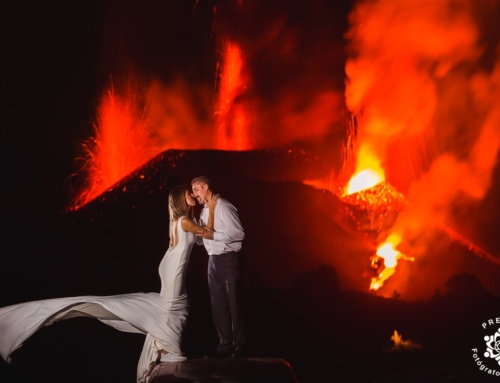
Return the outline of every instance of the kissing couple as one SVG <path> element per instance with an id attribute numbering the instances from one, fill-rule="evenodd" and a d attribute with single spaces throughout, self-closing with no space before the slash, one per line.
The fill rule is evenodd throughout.
<path id="1" fill-rule="evenodd" d="M 109 296 L 84 296 L 49 299 L 16 304 L 0 308 L 0 355 L 10 364 L 10 355 L 41 328 L 61 320 L 82 316 L 93 317 L 120 331 L 146 334 L 145 340 L 137 368 L 137 383 L 147 383 L 154 367 L 160 363 L 182 362 L 187 359 L 181 349 L 182 337 L 189 311 L 185 280 L 188 263 L 194 244 L 204 245 L 209 257 L 208 276 L 213 320 L 219 337 L 219 341 L 216 351 L 205 358 L 243 357 L 246 337 L 246 330 L 242 311 L 241 292 L 242 266 L 241 247 L 245 235 L 236 207 L 213 191 L 211 180 L 204 176 L 193 178 L 190 186 L 181 185 L 173 188 L 168 196 L 169 222 L 169 246 L 159 265 L 161 284 L 161 293 L 133 293 Z M 199 219 L 194 218 L 196 202 L 203 206 Z"/>

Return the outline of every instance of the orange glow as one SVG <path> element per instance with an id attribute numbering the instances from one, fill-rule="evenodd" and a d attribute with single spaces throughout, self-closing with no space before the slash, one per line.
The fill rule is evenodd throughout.
<path id="1" fill-rule="evenodd" d="M 304 180 L 302 181 L 304 185 L 308 185 L 313 187 L 317 189 L 332 191 L 333 189 L 334 175 L 334 171 L 332 170 L 329 175 L 319 179 L 312 179 Z"/>
<path id="2" fill-rule="evenodd" d="M 393 244 L 391 243 L 387 243 L 386 241 L 386 243 L 379 247 L 376 253 L 376 254 L 384 259 L 385 266 L 389 268 L 394 268 L 397 264 L 397 257 L 401 254 L 399 251 L 395 250 Z"/>
<path id="3" fill-rule="evenodd" d="M 146 124 L 143 120 L 136 96 L 129 90 L 127 97 L 121 97 L 116 94 L 113 86 L 101 98 L 101 102 L 98 108 L 98 121 L 94 124 L 95 136 L 84 144 L 85 156 L 84 170 L 86 171 L 86 186 L 79 196 L 73 201 L 72 209 L 77 209 L 102 193 L 119 180 L 153 157 L 156 153 L 147 133 Z"/>
<path id="4" fill-rule="evenodd" d="M 251 149 L 248 132 L 251 121 L 251 117 L 247 109 L 245 104 L 241 99 L 247 87 L 246 81 L 243 74 L 244 68 L 244 64 L 240 47 L 236 44 L 232 42 L 227 42 L 224 47 L 219 87 L 219 96 L 216 108 L 215 115 L 217 119 L 217 133 L 218 141 L 216 144 L 220 149 L 229 150 L 246 150 Z"/>
<path id="5" fill-rule="evenodd" d="M 419 349 L 423 348 L 422 345 L 411 340 L 403 339 L 402 335 L 397 332 L 397 330 L 394 330 L 393 334 L 390 339 L 393 343 L 392 349 L 393 351 L 400 350 Z"/>
<path id="6" fill-rule="evenodd" d="M 343 192 L 343 196 L 349 195 L 372 187 L 384 181 L 385 179 L 385 174 L 381 166 L 379 159 L 371 148 L 367 145 L 362 145 L 359 149 L 357 159 L 356 171 L 349 181 Z"/>
<path id="7" fill-rule="evenodd" d="M 406 256 L 396 249 L 396 246 L 401 242 L 401 237 L 397 235 L 393 234 L 383 244 L 379 246 L 376 252 L 376 255 L 372 257 L 372 265 L 378 265 L 378 264 L 382 258 L 384 262 L 384 269 L 379 273 L 377 277 L 373 277 L 371 281 L 370 290 L 377 290 L 383 285 L 386 280 L 394 274 L 399 260 L 402 259 L 413 261 L 414 259 Z"/>
<path id="8" fill-rule="evenodd" d="M 371 169 L 366 169 L 361 171 L 352 177 L 348 184 L 346 188 L 345 195 L 349 195 L 372 187 L 378 184 L 384 180 L 380 175 L 380 174 L 375 171 Z"/>
<path id="9" fill-rule="evenodd" d="M 350 28 L 346 35 L 351 53 L 346 61 L 345 70 L 347 77 L 345 95 L 346 105 L 350 112 L 357 117 L 356 141 L 352 155 L 356 160 L 356 170 L 344 192 L 344 199 L 356 202 L 356 212 L 360 211 L 363 203 L 370 207 L 369 212 L 375 211 L 371 206 L 376 203 L 385 211 L 392 207 L 378 192 L 382 184 L 359 194 L 368 195 L 373 199 L 367 200 L 348 195 L 353 190 L 370 185 L 365 174 L 362 178 L 359 172 L 371 169 L 387 178 L 391 184 L 407 194 L 412 204 L 419 204 L 410 213 L 399 215 L 382 229 L 393 231 L 407 235 L 435 223 L 447 204 L 453 201 L 452 194 L 459 184 L 476 185 L 481 182 L 449 182 L 443 177 L 425 185 L 418 194 L 414 192 L 416 182 L 423 183 L 428 177 L 424 177 L 439 154 L 438 136 L 448 130 L 451 144 L 454 125 L 464 129 L 465 121 L 474 121 L 475 117 L 466 111 L 473 109 L 467 104 L 469 75 L 455 69 L 477 58 L 478 50 L 476 46 L 477 31 L 467 5 L 459 10 L 450 6 L 450 2 L 425 1 L 417 7 L 413 0 L 403 0 L 398 2 L 384 1 L 358 2 L 349 15 Z M 400 259 L 413 260 L 400 252 L 397 248 L 403 238 L 392 236 L 380 244 L 371 261 L 377 275 L 371 281 L 370 290 L 378 290 L 394 274 Z M 449 167 L 444 174 L 458 174 L 463 172 Z M 372 163 L 370 157 L 375 158 L 378 165 L 382 165 L 383 172 Z M 441 201 L 440 189 L 449 192 Z M 371 224 L 369 228 L 381 234 L 376 225 Z M 461 116 L 455 120 L 454 110 Z M 430 33 L 421 33 L 424 27 Z M 403 286 L 408 281 L 398 281 Z M 456 109 L 450 109 L 450 105 L 456 105 Z M 496 153 L 483 150 L 482 153 Z"/>

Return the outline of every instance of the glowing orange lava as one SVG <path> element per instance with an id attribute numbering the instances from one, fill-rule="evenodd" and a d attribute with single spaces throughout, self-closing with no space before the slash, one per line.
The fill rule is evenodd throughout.
<path id="1" fill-rule="evenodd" d="M 350 179 L 342 194 L 344 196 L 352 194 L 375 186 L 385 180 L 385 173 L 381 165 L 380 160 L 371 147 L 367 145 L 361 145 L 358 150 L 356 161 L 356 170 L 354 174 Z"/>
<path id="2" fill-rule="evenodd" d="M 349 195 L 372 187 L 378 184 L 384 180 L 382 176 L 374 170 L 370 169 L 366 169 L 361 171 L 352 177 L 347 186 L 345 190 L 344 195 Z"/>
<path id="3" fill-rule="evenodd" d="M 405 339 L 403 339 L 402 335 L 397 332 L 397 330 L 394 330 L 393 334 L 389 340 L 393 341 L 393 346 L 391 347 L 391 351 L 406 350 L 418 349 L 422 349 L 423 347 L 422 345 L 418 343 L 411 340 Z"/>
<path id="4" fill-rule="evenodd" d="M 251 149 L 248 132 L 251 121 L 251 117 L 246 107 L 245 102 L 241 100 L 243 94 L 247 87 L 247 82 L 244 76 L 244 63 L 240 47 L 235 42 L 226 42 L 224 49 L 222 61 L 222 68 L 220 77 L 218 101 L 216 107 L 215 115 L 217 119 L 217 134 L 218 140 L 217 145 L 220 149 L 229 150 L 246 150 Z"/>
<path id="5" fill-rule="evenodd" d="M 383 269 L 379 272 L 377 276 L 372 278 L 370 286 L 370 290 L 378 290 L 388 278 L 395 273 L 398 260 L 403 259 L 413 261 L 414 259 L 406 256 L 396 249 L 401 240 L 400 236 L 392 235 L 383 244 L 378 247 L 376 254 L 372 258 L 372 266 L 380 267 L 378 266 L 382 258 L 383 261 Z"/>
<path id="6" fill-rule="evenodd" d="M 86 173 L 86 186 L 73 203 L 72 209 L 77 209 L 102 193 L 115 183 L 152 158 L 156 153 L 154 146 L 150 140 L 136 96 L 130 90 L 125 97 L 121 97 L 116 94 L 113 85 L 102 97 L 98 110 L 98 121 L 94 124 L 95 136 L 84 144 L 85 156 L 84 169 Z"/>

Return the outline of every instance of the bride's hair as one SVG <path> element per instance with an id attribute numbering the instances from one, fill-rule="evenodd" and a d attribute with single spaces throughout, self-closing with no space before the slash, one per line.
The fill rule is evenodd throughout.
<path id="1" fill-rule="evenodd" d="M 172 189 L 169 195 L 168 201 L 169 213 L 170 221 L 175 221 L 181 217 L 185 216 L 192 217 L 192 208 L 187 204 L 185 195 L 186 191 L 191 194 L 190 188 L 186 185 L 179 185 Z"/>

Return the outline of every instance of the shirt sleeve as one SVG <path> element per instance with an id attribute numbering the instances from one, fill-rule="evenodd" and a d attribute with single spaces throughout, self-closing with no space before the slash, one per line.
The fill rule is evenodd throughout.
<path id="1" fill-rule="evenodd" d="M 223 223 L 225 227 L 214 232 L 214 241 L 221 242 L 229 243 L 234 242 L 238 242 L 243 240 L 245 236 L 244 230 L 241 224 L 238 214 L 237 210 L 232 204 L 228 203 L 223 203 L 219 205 L 221 209 L 220 214 L 220 218 Z"/>

